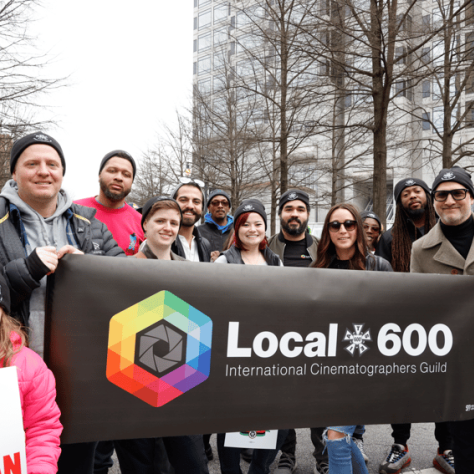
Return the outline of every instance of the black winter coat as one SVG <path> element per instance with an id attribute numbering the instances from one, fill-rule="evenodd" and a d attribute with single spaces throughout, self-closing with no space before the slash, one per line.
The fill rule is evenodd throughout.
<path id="1" fill-rule="evenodd" d="M 244 264 L 241 255 L 241 251 L 233 245 L 228 249 L 222 253 L 226 257 L 228 264 Z M 267 247 L 263 251 L 263 255 L 268 266 L 280 266 L 280 258 L 272 251 Z"/>
<path id="2" fill-rule="evenodd" d="M 0 263 L 3 267 L 3 271 L 8 283 L 11 295 L 11 315 L 20 321 L 24 326 L 28 327 L 29 313 L 29 300 L 32 292 L 40 286 L 40 281 L 49 271 L 46 266 L 38 263 L 38 258 L 35 251 L 27 257 L 24 244 L 25 234 L 19 210 L 6 199 L 0 196 Z M 96 210 L 91 208 L 81 206 L 73 203 L 66 213 L 66 217 L 69 221 L 73 236 L 68 236 L 68 240 L 82 251 L 87 254 L 113 256 L 125 256 L 123 251 L 112 237 L 105 224 L 94 218 Z M 76 242 L 71 242 L 72 237 Z"/>

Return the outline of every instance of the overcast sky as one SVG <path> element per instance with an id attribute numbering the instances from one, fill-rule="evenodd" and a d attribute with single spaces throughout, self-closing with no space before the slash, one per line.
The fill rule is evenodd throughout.
<path id="1" fill-rule="evenodd" d="M 54 60 L 46 69 L 45 74 L 50 77 L 64 77 L 70 75 L 68 87 L 55 91 L 48 96 L 47 102 L 53 106 L 52 113 L 57 122 L 57 128 L 46 130 L 59 141 L 65 154 L 67 165 L 64 187 L 75 199 L 98 194 L 98 169 L 100 161 L 105 154 L 117 148 L 125 149 L 137 159 L 156 142 L 156 135 L 160 122 L 173 121 L 176 108 L 186 106 L 191 95 L 192 75 L 192 34 L 193 8 L 190 0 L 140 0 L 133 2 L 122 0 L 84 0 L 80 2 L 60 0 L 44 0 L 33 29 L 38 39 L 37 44 L 40 51 L 49 51 Z"/>

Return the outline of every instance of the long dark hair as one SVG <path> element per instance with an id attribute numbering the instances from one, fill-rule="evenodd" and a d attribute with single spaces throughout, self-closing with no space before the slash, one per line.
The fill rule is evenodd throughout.
<path id="1" fill-rule="evenodd" d="M 353 256 L 349 261 L 349 269 L 360 270 L 366 270 L 366 260 L 367 244 L 361 217 L 356 207 L 348 203 L 342 203 L 334 206 L 330 209 L 325 219 L 321 237 L 317 250 L 317 257 L 316 261 L 312 263 L 311 267 L 322 268 L 328 268 L 336 253 L 336 249 L 330 237 L 329 230 L 329 223 L 332 215 L 336 210 L 341 209 L 347 210 L 353 215 L 354 219 L 357 223 L 357 238 L 355 244 L 355 252 Z"/>
<path id="2" fill-rule="evenodd" d="M 392 262 L 391 260 L 392 267 L 395 272 L 410 272 L 410 265 L 412 242 L 409 231 L 408 222 L 410 216 L 400 202 L 397 202 L 395 219 L 392 229 Z M 424 232 L 425 236 L 436 223 L 435 213 L 430 195 L 426 194 L 427 202 L 424 215 L 425 217 Z M 415 226 L 415 241 L 417 238 L 417 234 L 418 230 Z"/>

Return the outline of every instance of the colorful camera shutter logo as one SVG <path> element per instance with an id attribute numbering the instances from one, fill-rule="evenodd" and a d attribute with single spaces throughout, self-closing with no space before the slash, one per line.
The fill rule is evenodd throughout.
<path id="1" fill-rule="evenodd" d="M 155 407 L 162 406 L 203 382 L 208 378 L 210 371 L 212 332 L 213 323 L 209 317 L 168 291 L 161 291 L 112 317 L 110 323 L 106 375 L 108 380 L 119 387 Z"/>

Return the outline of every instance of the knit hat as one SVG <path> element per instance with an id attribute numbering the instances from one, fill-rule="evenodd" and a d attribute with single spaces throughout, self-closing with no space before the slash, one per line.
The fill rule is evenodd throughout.
<path id="1" fill-rule="evenodd" d="M 234 214 L 234 223 L 237 222 L 238 218 L 243 214 L 247 213 L 254 212 L 258 214 L 263 218 L 265 225 L 265 231 L 267 228 L 267 217 L 264 206 L 259 200 L 255 199 L 248 199 L 243 201 L 239 207 L 236 210 Z"/>
<path id="2" fill-rule="evenodd" d="M 2 307 L 6 314 L 10 314 L 10 291 L 8 285 L 4 276 L 0 272 L 0 307 Z"/>
<path id="3" fill-rule="evenodd" d="M 434 193 L 437 187 L 443 182 L 456 182 L 462 185 L 469 190 L 472 197 L 474 197 L 474 186 L 472 181 L 471 176 L 467 171 L 460 167 L 455 166 L 450 169 L 442 169 L 438 175 L 433 182 L 432 191 Z"/>
<path id="4" fill-rule="evenodd" d="M 407 178 L 409 179 L 404 179 L 398 182 L 395 187 L 394 192 L 395 202 L 398 202 L 399 197 L 405 187 L 418 186 L 422 187 L 425 191 L 427 196 L 430 196 L 431 191 L 427 184 L 423 180 L 416 178 Z"/>
<path id="5" fill-rule="evenodd" d="M 167 196 L 158 196 L 150 198 L 147 202 L 146 202 L 142 208 L 142 212 L 141 225 L 143 230 L 144 230 L 143 225 L 150 211 L 155 203 L 161 201 L 169 201 L 174 202 L 179 210 L 180 214 L 180 226 L 181 228 L 182 216 L 182 212 L 180 207 L 176 200 Z"/>
<path id="6" fill-rule="evenodd" d="M 114 157 L 116 157 L 128 160 L 131 164 L 133 169 L 133 179 L 135 178 L 136 172 L 136 165 L 135 161 L 131 155 L 127 152 L 123 150 L 115 150 L 106 154 L 102 160 L 100 164 L 99 173 L 100 174 L 105 166 L 108 160 Z M 120 155 L 122 156 L 117 156 Z"/>
<path id="7" fill-rule="evenodd" d="M 382 229 L 382 225 L 380 220 L 378 216 L 372 211 L 364 211 L 360 212 L 360 214 L 361 217 L 363 222 L 368 218 L 371 218 L 377 221 L 381 229 Z"/>
<path id="8" fill-rule="evenodd" d="M 221 189 L 217 189 L 213 191 L 209 195 L 206 207 L 210 207 L 209 206 L 212 200 L 215 196 L 222 196 L 226 198 L 229 204 L 230 207 L 231 205 L 231 201 L 229 196 L 226 192 Z"/>
<path id="9" fill-rule="evenodd" d="M 281 197 L 279 203 L 279 214 L 281 214 L 283 206 L 290 201 L 296 200 L 300 200 L 304 202 L 306 206 L 308 212 L 310 211 L 309 196 L 306 192 L 300 190 L 294 189 L 290 189 L 285 192 Z"/>
<path id="10" fill-rule="evenodd" d="M 48 145 L 55 149 L 59 155 L 63 168 L 63 175 L 64 177 L 66 165 L 62 149 L 58 142 L 54 138 L 44 133 L 40 132 L 36 132 L 25 136 L 15 141 L 11 150 L 10 167 L 11 175 L 15 169 L 16 163 L 21 155 L 25 149 L 32 145 L 37 144 Z"/>

